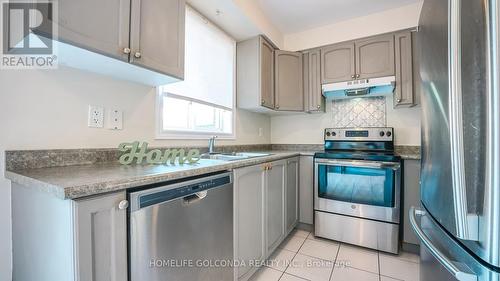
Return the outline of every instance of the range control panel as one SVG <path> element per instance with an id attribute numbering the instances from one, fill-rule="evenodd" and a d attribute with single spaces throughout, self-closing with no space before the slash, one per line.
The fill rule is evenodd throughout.
<path id="1" fill-rule="evenodd" d="M 382 141 L 394 141 L 394 135 L 393 128 L 387 127 L 380 127 L 378 128 L 329 128 L 325 129 L 324 137 L 325 141 Z"/>

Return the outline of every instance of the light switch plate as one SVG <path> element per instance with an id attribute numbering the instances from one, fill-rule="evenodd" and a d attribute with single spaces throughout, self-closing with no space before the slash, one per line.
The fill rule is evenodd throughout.
<path id="1" fill-rule="evenodd" d="M 97 128 L 102 128 L 104 125 L 104 107 L 100 106 L 89 105 L 88 122 L 88 127 Z"/>
<path id="2" fill-rule="evenodd" d="M 108 112 L 107 119 L 106 117 L 107 123 L 107 128 L 111 130 L 122 130 L 123 128 L 123 111 L 119 109 L 110 109 Z"/>

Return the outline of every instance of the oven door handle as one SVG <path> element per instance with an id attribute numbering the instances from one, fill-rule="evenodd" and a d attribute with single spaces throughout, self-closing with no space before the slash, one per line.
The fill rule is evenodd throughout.
<path id="1" fill-rule="evenodd" d="M 359 161 L 345 160 L 323 159 L 315 159 L 315 163 L 322 164 L 332 166 L 341 166 L 358 167 L 377 168 L 382 169 L 386 169 L 388 168 L 394 170 L 399 170 L 401 166 L 400 163 L 394 162 L 371 161 Z"/>

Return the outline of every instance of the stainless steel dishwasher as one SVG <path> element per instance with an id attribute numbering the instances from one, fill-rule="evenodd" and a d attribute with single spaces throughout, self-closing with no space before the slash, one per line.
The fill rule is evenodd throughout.
<path id="1" fill-rule="evenodd" d="M 233 257 L 233 199 L 232 174 L 228 172 L 152 188 L 130 193 L 129 198 L 131 204 L 130 211 L 129 239 L 130 271 L 131 281 L 222 281 L 235 279 L 232 265 Z"/>

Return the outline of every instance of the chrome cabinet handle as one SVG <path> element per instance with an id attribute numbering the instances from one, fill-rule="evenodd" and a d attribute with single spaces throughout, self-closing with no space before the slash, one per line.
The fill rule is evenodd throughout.
<path id="1" fill-rule="evenodd" d="M 422 242 L 429 250 L 434 257 L 458 280 L 463 281 L 477 281 L 478 277 L 465 265 L 457 263 L 452 261 L 434 245 L 430 239 L 426 235 L 418 224 L 416 220 L 417 215 L 421 216 L 426 214 L 424 211 L 415 209 L 416 208 L 412 206 L 409 211 L 409 217 L 410 223 L 413 229 L 419 238 Z"/>
<path id="2" fill-rule="evenodd" d="M 119 202 L 118 207 L 121 210 L 127 209 L 129 205 L 129 204 L 128 200 L 123 200 Z"/>
<path id="3" fill-rule="evenodd" d="M 278 105 L 276 105 L 276 109 L 279 109 L 281 107 Z"/>
<path id="4" fill-rule="evenodd" d="M 321 107 L 321 105 L 317 105 L 317 109 L 320 109 Z"/>
<path id="5" fill-rule="evenodd" d="M 262 100 L 261 103 L 261 105 L 265 105 L 265 100 Z"/>
<path id="6" fill-rule="evenodd" d="M 357 73 L 356 78 L 360 78 L 360 75 L 358 74 Z"/>
<path id="7" fill-rule="evenodd" d="M 137 58 L 141 58 L 141 56 L 142 56 L 140 52 L 135 52 L 134 57 Z"/>
<path id="8" fill-rule="evenodd" d="M 448 55 L 449 85 L 449 100 L 450 104 L 449 109 L 450 136 L 452 184 L 455 220 L 456 224 L 456 236 L 460 239 L 478 241 L 478 234 L 477 223 L 478 219 L 477 215 L 468 213 L 466 187 L 464 150 L 463 133 L 462 100 L 461 57 L 461 13 L 460 8 L 461 4 L 461 0 L 449 0 L 449 22 L 448 39 L 449 51 Z"/>
<path id="9" fill-rule="evenodd" d="M 131 49 L 127 47 L 126 46 L 123 50 L 123 53 L 126 54 L 130 54 L 131 53 Z"/>
<path id="10" fill-rule="evenodd" d="M 352 76 L 350 77 L 354 79 L 356 76 L 357 75 L 350 75 Z"/>

